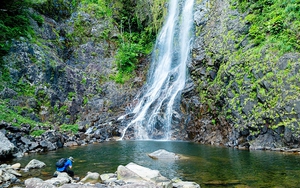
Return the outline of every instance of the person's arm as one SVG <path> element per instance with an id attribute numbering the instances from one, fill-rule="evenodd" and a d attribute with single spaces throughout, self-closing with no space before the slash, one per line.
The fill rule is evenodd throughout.
<path id="1" fill-rule="evenodd" d="M 72 168 L 72 161 L 68 159 L 67 164 L 67 168 L 68 166 L 71 170 Z"/>
<path id="2" fill-rule="evenodd" d="M 72 163 L 74 163 L 70 160 L 69 159 L 70 163 L 69 168 L 72 169 Z"/>

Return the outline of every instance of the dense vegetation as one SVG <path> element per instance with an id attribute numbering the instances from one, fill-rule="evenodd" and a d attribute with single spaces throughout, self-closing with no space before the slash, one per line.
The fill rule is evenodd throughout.
<path id="1" fill-rule="evenodd" d="M 0 31 L 1 35 L 0 48 L 0 55 L 1 57 L 5 55 L 8 51 L 10 47 L 10 42 L 13 38 L 17 39 L 21 36 L 26 37 L 28 37 L 33 34 L 29 22 L 29 13 L 27 9 L 28 7 L 31 3 L 30 1 L 22 1 L 12 0 L 14 1 L 8 0 L 3 0 L 0 6 Z M 1 60 L 2 62 L 2 57 Z"/>
<path id="2" fill-rule="evenodd" d="M 245 18 L 247 22 L 251 23 L 249 34 L 253 41 L 255 45 L 261 46 L 263 45 L 272 44 L 269 49 L 271 51 L 277 51 L 279 56 L 287 52 L 295 52 L 300 50 L 300 36 L 299 32 L 300 26 L 300 6 L 299 1 L 295 0 L 285 0 L 281 1 L 275 0 L 256 0 L 252 1 L 238 0 L 235 2 L 236 6 L 239 10 L 243 12 L 248 11 L 247 17 Z"/>
<path id="3" fill-rule="evenodd" d="M 210 106 L 219 107 L 219 111 L 237 128 L 241 130 L 249 129 L 252 135 L 257 135 L 265 127 L 275 129 L 281 126 L 287 127 L 295 133 L 300 131 L 295 109 L 297 104 L 298 94 L 300 90 L 299 83 L 299 74 L 297 61 L 291 53 L 300 52 L 300 2 L 296 0 L 231 0 L 231 6 L 232 10 L 238 9 L 241 14 L 246 14 L 246 17 L 240 18 L 232 17 L 232 19 L 240 19 L 249 29 L 239 33 L 229 30 L 223 37 L 223 47 L 218 53 L 214 53 L 215 50 L 209 47 L 208 54 L 219 65 L 217 78 L 208 80 L 208 90 L 201 86 L 199 90 L 204 103 L 210 103 Z M 227 50 L 228 41 L 234 41 L 234 49 Z M 284 56 L 290 60 L 286 61 L 279 59 Z M 216 67 L 210 67 L 211 70 L 215 71 Z M 209 97 L 211 94 L 217 98 Z M 213 91 L 216 93 L 209 93 Z"/>
<path id="4" fill-rule="evenodd" d="M 115 3 L 112 9 L 115 10 L 114 15 L 118 15 L 115 20 L 121 33 L 117 42 L 118 46 L 118 50 L 116 56 L 116 61 L 118 70 L 119 70 L 117 74 L 111 77 L 118 82 L 122 83 L 128 79 L 138 63 L 138 59 L 143 56 L 147 55 L 151 52 L 155 37 L 162 23 L 162 19 L 165 13 L 163 6 L 166 1 L 164 0 L 154 0 L 152 7 L 146 4 L 150 3 L 146 1 L 142 2 L 137 2 L 133 0 L 120 0 L 119 3 Z M 152 10 L 147 13 L 146 7 L 152 8 Z"/>

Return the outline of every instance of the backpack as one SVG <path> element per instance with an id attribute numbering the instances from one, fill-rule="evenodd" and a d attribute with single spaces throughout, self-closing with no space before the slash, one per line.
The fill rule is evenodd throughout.
<path id="1" fill-rule="evenodd" d="M 56 163 L 56 167 L 60 168 L 63 167 L 67 160 L 66 158 L 63 158 L 59 159 Z"/>

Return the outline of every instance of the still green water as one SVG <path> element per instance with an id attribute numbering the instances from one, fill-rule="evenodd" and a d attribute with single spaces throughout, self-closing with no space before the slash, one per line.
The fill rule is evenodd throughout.
<path id="1" fill-rule="evenodd" d="M 81 177 L 85 176 L 87 172 L 110 173 L 114 173 L 119 165 L 125 165 L 131 162 L 147 167 L 151 169 L 159 170 L 162 175 L 170 179 L 177 177 L 185 181 L 193 181 L 199 184 L 202 188 L 221 187 L 288 187 L 300 187 L 300 154 L 286 154 L 277 152 L 263 151 L 250 151 L 203 145 L 191 142 L 141 141 L 118 141 L 116 142 L 109 142 L 69 148 L 64 148 L 53 152 L 49 152 L 41 154 L 31 154 L 22 158 L 12 160 L 8 163 L 13 163 L 20 162 L 23 168 L 32 159 L 37 159 L 44 162 L 47 166 L 40 170 L 40 174 L 29 174 L 32 176 L 37 176 L 43 179 L 50 179 L 55 169 L 55 163 L 58 158 L 72 156 L 76 159 L 73 168 L 75 174 Z M 154 160 L 146 155 L 159 149 L 162 149 L 186 156 L 189 159 L 177 160 Z"/>

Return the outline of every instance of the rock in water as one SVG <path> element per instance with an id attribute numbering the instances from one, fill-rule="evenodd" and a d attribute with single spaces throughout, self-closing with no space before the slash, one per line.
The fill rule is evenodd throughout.
<path id="1" fill-rule="evenodd" d="M 173 159 L 175 160 L 180 159 L 180 156 L 174 153 L 166 151 L 167 150 L 161 149 L 159 150 L 158 150 L 152 153 L 148 154 L 148 156 L 154 159 Z"/>
<path id="2" fill-rule="evenodd" d="M 24 170 L 27 171 L 31 169 L 38 169 L 43 167 L 47 165 L 45 163 L 35 159 L 33 159 L 26 165 Z"/>

